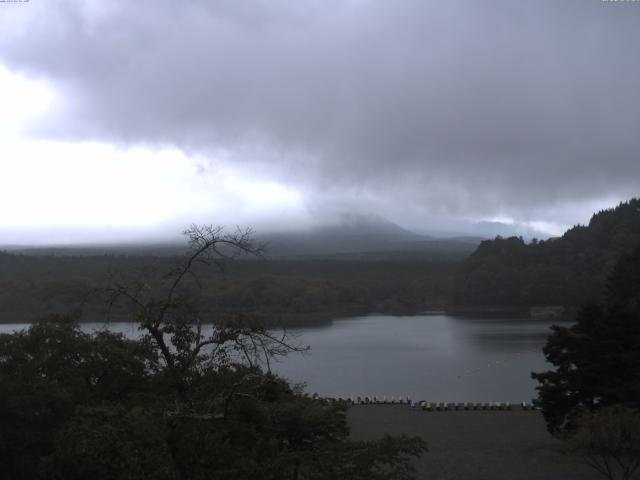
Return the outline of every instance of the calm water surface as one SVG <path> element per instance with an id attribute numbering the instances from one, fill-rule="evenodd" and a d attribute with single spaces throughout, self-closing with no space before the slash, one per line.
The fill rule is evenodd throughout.
<path id="1" fill-rule="evenodd" d="M 541 350 L 549 331 L 549 323 L 522 319 L 477 319 L 453 317 L 444 315 L 398 316 L 381 316 L 377 315 L 336 320 L 326 325 L 289 330 L 296 342 L 312 347 L 308 353 L 290 355 L 274 364 L 272 369 L 294 382 L 306 382 L 308 391 L 334 397 L 407 395 L 414 399 L 455 402 L 470 401 L 528 401 L 535 396 L 535 382 L 530 379 L 530 372 L 548 369 Z M 137 325 L 127 323 L 110 323 L 107 328 L 134 337 L 138 335 Z M 25 323 L 0 325 L 0 332 L 8 332 L 26 327 Z M 88 323 L 81 326 L 83 330 L 89 332 L 106 328 L 104 323 Z"/>

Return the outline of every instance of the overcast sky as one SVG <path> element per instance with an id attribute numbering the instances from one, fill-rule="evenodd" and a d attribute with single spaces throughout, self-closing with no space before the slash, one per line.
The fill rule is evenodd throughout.
<path id="1" fill-rule="evenodd" d="M 340 212 L 373 213 L 418 231 L 463 229 L 469 221 L 501 221 L 553 234 L 590 217 L 591 212 L 640 195 L 640 2 L 609 2 L 598 0 L 411 1 L 338 0 L 190 1 L 33 1 L 0 5 L 0 243 L 143 238 L 176 232 L 191 222 L 255 226 L 259 230 L 298 228 L 329 222 Z"/>

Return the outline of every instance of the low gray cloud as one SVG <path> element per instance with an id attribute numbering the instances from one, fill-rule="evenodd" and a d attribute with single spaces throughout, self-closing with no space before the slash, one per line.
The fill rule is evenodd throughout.
<path id="1" fill-rule="evenodd" d="M 123 144 L 171 145 L 203 155 L 221 148 L 231 151 L 229 158 L 246 168 L 256 168 L 304 192 L 313 209 L 330 203 L 337 208 L 375 209 L 406 224 L 440 216 L 483 218 L 505 215 L 520 221 L 570 222 L 571 215 L 583 216 L 597 201 L 624 199 L 640 192 L 640 96 L 637 89 L 640 76 L 640 3 L 592 0 L 460 1 L 228 1 L 191 2 L 114 0 L 109 2 L 32 2 L 0 12 L 0 61 L 12 69 L 52 80 L 62 92 L 65 100 L 60 109 L 37 126 L 36 135 L 69 139 L 92 139 Z"/>

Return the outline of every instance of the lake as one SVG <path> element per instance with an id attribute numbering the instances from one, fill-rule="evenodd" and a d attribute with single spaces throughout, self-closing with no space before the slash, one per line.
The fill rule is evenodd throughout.
<path id="1" fill-rule="evenodd" d="M 312 347 L 308 353 L 290 355 L 273 364 L 273 369 L 283 376 L 295 382 L 306 382 L 308 392 L 332 397 L 379 396 L 408 396 L 414 400 L 458 402 L 469 401 L 529 401 L 536 395 L 534 382 L 530 377 L 530 372 L 549 369 L 541 350 L 549 331 L 549 322 L 520 319 L 483 319 L 454 317 L 440 314 L 413 316 L 396 316 L 376 315 L 335 320 L 325 325 L 288 330 L 295 342 Z M 111 323 L 107 328 L 134 337 L 138 335 L 137 325 L 128 323 Z M 27 324 L 0 324 L 0 332 L 8 332 L 27 327 Z M 84 323 L 81 328 L 88 332 L 105 328 L 105 323 Z"/>

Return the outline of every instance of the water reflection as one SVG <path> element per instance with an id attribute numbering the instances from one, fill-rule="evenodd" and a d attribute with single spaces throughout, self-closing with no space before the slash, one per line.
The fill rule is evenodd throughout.
<path id="1" fill-rule="evenodd" d="M 330 396 L 408 395 L 415 399 L 429 399 L 435 401 L 515 401 L 530 400 L 535 394 L 535 383 L 530 378 L 530 372 L 548 369 L 541 350 L 549 331 L 550 323 L 523 319 L 477 319 L 453 317 L 442 315 L 427 315 L 403 317 L 376 315 L 335 320 L 328 325 L 290 330 L 295 342 L 311 346 L 311 351 L 306 355 L 295 354 L 280 360 L 273 365 L 274 370 L 295 382 L 306 382 L 308 391 Z M 129 323 L 90 323 L 81 325 L 82 331 L 91 332 L 107 328 L 132 338 L 140 335 L 137 325 Z M 0 324 L 0 333 L 26 328 L 26 324 Z"/>
<path id="2" fill-rule="evenodd" d="M 520 319 L 475 319 L 450 317 L 442 314 L 406 317 L 372 316 L 334 321 L 329 329 L 310 328 L 297 330 L 301 339 L 312 347 L 309 357 L 288 357 L 278 364 L 277 371 L 295 381 L 305 380 L 310 391 L 335 396 L 409 395 L 413 398 L 449 401 L 513 401 L 530 400 L 535 394 L 535 383 L 530 378 L 530 372 L 548 368 L 541 351 L 549 331 L 550 323 Z"/>

